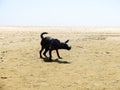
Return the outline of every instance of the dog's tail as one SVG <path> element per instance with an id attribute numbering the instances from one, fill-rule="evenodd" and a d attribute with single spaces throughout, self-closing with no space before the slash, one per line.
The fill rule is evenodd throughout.
<path id="1" fill-rule="evenodd" d="M 42 32 L 40 36 L 43 40 L 44 37 L 42 36 L 45 34 L 49 34 L 47 32 L 43 32 L 43 34 Z"/>

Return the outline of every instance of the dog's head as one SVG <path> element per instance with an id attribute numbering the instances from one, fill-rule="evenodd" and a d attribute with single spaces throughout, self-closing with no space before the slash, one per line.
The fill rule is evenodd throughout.
<path id="1" fill-rule="evenodd" d="M 67 44 L 69 41 L 69 40 L 66 41 L 61 43 L 61 49 L 63 49 L 70 50 L 71 48 L 72 47 Z"/>

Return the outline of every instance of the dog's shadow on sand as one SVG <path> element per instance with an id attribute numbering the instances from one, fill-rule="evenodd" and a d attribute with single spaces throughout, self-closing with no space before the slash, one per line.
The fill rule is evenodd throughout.
<path id="1" fill-rule="evenodd" d="M 49 58 L 43 58 L 44 62 L 54 62 L 61 64 L 69 64 L 71 63 L 67 61 L 63 61 L 58 59 L 53 59 L 50 61 Z"/>

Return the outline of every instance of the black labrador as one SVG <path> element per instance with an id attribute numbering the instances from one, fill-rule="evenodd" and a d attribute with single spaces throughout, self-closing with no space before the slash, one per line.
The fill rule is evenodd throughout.
<path id="1" fill-rule="evenodd" d="M 66 44 L 70 41 L 68 40 L 64 42 L 60 42 L 60 40 L 49 37 L 43 37 L 44 34 L 49 34 L 47 32 L 43 32 L 43 34 L 42 32 L 40 36 L 42 40 L 41 41 L 41 49 L 39 53 L 40 53 L 40 58 L 44 58 L 42 56 L 42 52 L 45 48 L 45 52 L 44 50 L 43 54 L 46 58 L 47 57 L 46 54 L 49 50 L 49 60 L 52 61 L 52 51 L 55 50 L 56 50 L 57 55 L 59 59 L 62 59 L 59 54 L 58 49 L 63 49 L 70 50 L 71 48 L 72 47 L 67 45 L 69 44 Z"/>

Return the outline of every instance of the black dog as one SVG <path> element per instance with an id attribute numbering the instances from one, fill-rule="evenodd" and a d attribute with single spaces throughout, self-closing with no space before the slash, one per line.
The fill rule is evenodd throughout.
<path id="1" fill-rule="evenodd" d="M 46 54 L 49 50 L 49 54 L 50 58 L 49 56 L 50 60 L 49 58 L 50 62 L 52 58 L 52 50 L 56 50 L 58 58 L 61 59 L 62 59 L 59 54 L 58 49 L 63 49 L 70 50 L 71 48 L 71 47 L 67 45 L 67 44 L 69 40 L 68 40 L 64 42 L 60 42 L 60 40 L 49 37 L 43 37 L 44 34 L 49 34 L 47 32 L 43 32 L 43 34 L 42 32 L 40 36 L 42 40 L 41 41 L 41 49 L 39 53 L 40 53 L 40 58 L 44 58 L 42 56 L 42 52 L 45 48 L 45 50 L 43 54 L 46 58 L 47 57 Z"/>

